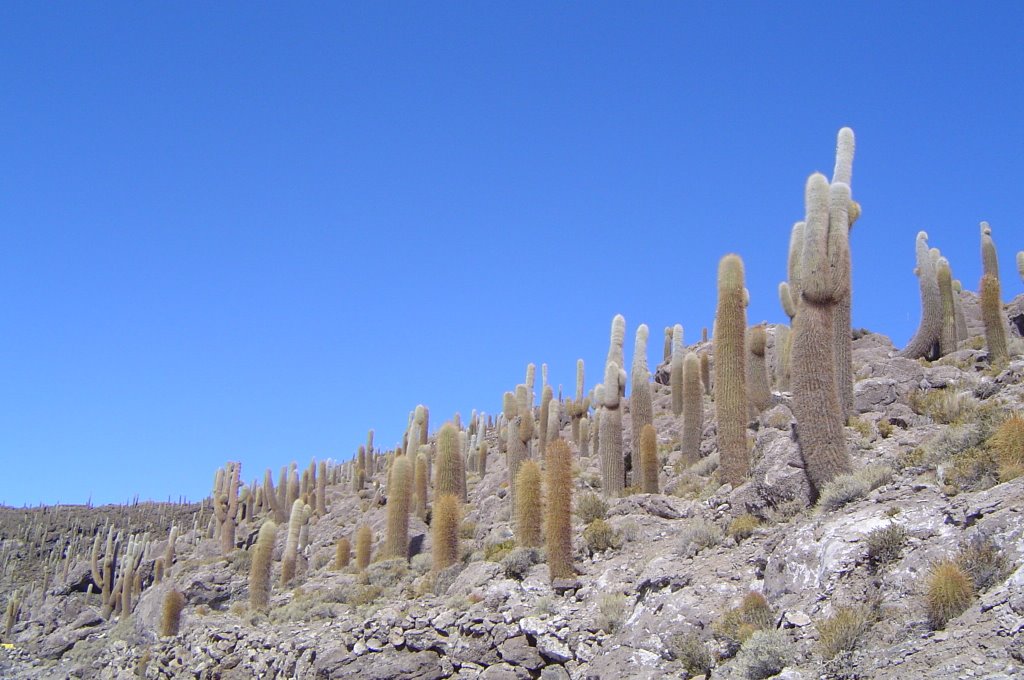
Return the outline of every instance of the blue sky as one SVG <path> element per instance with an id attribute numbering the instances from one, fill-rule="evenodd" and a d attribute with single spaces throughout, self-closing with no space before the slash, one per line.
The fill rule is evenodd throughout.
<path id="1" fill-rule="evenodd" d="M 637 323 L 652 327 L 651 365 L 660 357 L 662 328 L 682 322 L 689 342 L 713 321 L 717 262 L 730 251 L 746 262 L 750 321 L 783 321 L 775 287 L 783 278 L 790 225 L 803 216 L 803 181 L 815 169 L 831 173 L 836 130 L 848 124 L 858 135 L 852 192 L 865 211 L 853 232 L 854 322 L 905 343 L 919 320 L 918 288 L 912 272 L 915 233 L 925 228 L 968 288 L 976 289 L 980 273 L 978 221 L 991 221 L 1002 265 L 1004 299 L 1023 291 L 1012 258 L 1024 245 L 1020 158 L 1024 149 L 1024 6 L 1017 3 L 268 3 L 9 3 L 0 4 L 0 376 L 0 502 L 11 504 L 203 497 L 224 460 L 241 460 L 246 479 L 295 460 L 350 457 L 372 427 L 381 446 L 394 446 L 414 405 L 427 404 L 435 427 L 456 411 L 499 410 L 502 392 L 522 381 L 527 362 L 549 363 L 552 382 L 572 389 L 576 358 L 586 359 L 589 386 L 598 381 L 612 315 L 626 316 L 629 349 Z"/>

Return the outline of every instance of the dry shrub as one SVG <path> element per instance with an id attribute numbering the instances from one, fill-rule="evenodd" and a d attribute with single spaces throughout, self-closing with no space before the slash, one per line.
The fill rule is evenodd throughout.
<path id="1" fill-rule="evenodd" d="M 875 613 L 871 607 L 863 605 L 838 607 L 831 616 L 815 624 L 819 634 L 819 649 L 824 659 L 830 659 L 840 652 L 852 650 L 858 641 L 870 628 L 875 620 Z"/>
<path id="2" fill-rule="evenodd" d="M 926 581 L 926 604 L 928 623 L 932 629 L 943 629 L 948 621 L 960 615 L 969 607 L 975 596 L 975 588 L 972 579 L 959 565 L 955 560 L 945 559 L 933 564 Z"/>

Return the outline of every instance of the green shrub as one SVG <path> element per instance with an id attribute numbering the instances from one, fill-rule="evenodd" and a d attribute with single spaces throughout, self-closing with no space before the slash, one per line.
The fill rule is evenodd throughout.
<path id="1" fill-rule="evenodd" d="M 981 446 L 970 448 L 953 456 L 948 465 L 942 469 L 942 481 L 946 484 L 953 487 L 955 491 L 975 491 L 987 489 L 999 483 L 1000 467 L 995 453 L 991 450 Z"/>
<path id="2" fill-rule="evenodd" d="M 983 592 L 1007 578 L 1012 571 L 1012 566 L 1000 549 L 992 541 L 988 536 L 976 535 L 961 543 L 956 561 L 959 567 L 970 576 L 975 587 L 978 592 Z"/>
<path id="3" fill-rule="evenodd" d="M 867 535 L 866 540 L 868 562 L 875 568 L 893 561 L 899 558 L 909 534 L 903 526 L 895 523 L 891 523 L 886 526 L 875 529 Z"/>
<path id="4" fill-rule="evenodd" d="M 828 482 L 822 490 L 818 500 L 818 507 L 825 511 L 833 511 L 853 501 L 865 497 L 870 490 L 870 485 L 866 480 L 853 473 L 836 476 L 832 481 Z"/>
<path id="5" fill-rule="evenodd" d="M 594 519 L 586 528 L 583 533 L 583 537 L 586 543 L 588 550 L 591 554 L 621 547 L 621 537 L 607 522 L 602 519 Z"/>
<path id="6" fill-rule="evenodd" d="M 699 518 L 694 518 L 687 522 L 680 531 L 680 551 L 682 555 L 687 556 L 695 555 L 704 549 L 718 545 L 723 537 L 723 532 L 717 525 Z"/>
<path id="7" fill-rule="evenodd" d="M 576 503 L 576 514 L 584 524 L 589 524 L 598 519 L 602 520 L 606 519 L 608 507 L 607 502 L 600 496 L 591 492 L 586 492 L 579 496 Z"/>
<path id="8" fill-rule="evenodd" d="M 948 621 L 960 615 L 969 607 L 975 596 L 975 588 L 972 579 L 954 560 L 946 559 L 934 563 L 926 581 L 926 604 L 928 623 L 934 629 L 944 628 Z"/>
<path id="9" fill-rule="evenodd" d="M 744 643 L 755 631 L 774 629 L 775 625 L 775 615 L 764 596 L 756 591 L 750 591 L 744 597 L 740 604 L 727 611 L 717 620 L 712 624 L 712 630 L 731 647 L 730 654 L 734 654 L 738 645 Z"/>
<path id="10" fill-rule="evenodd" d="M 527 574 L 530 568 L 539 563 L 540 559 L 539 551 L 535 548 L 523 547 L 516 547 L 501 561 L 506 577 L 521 581 Z"/>
<path id="11" fill-rule="evenodd" d="M 696 631 L 689 630 L 685 632 L 674 634 L 670 639 L 669 647 L 675 658 L 679 660 L 689 676 L 708 675 L 714 666 L 715 660 L 714 654 L 709 650 L 704 641 Z"/>
<path id="12" fill-rule="evenodd" d="M 830 659 L 840 652 L 853 650 L 857 642 L 869 630 L 875 619 L 875 614 L 871 607 L 863 605 L 836 608 L 833 615 L 815 624 L 819 634 L 819 649 L 825 660 Z"/>
<path id="13" fill-rule="evenodd" d="M 746 677 L 752 680 L 760 680 L 771 677 L 781 672 L 786 665 L 791 655 L 788 647 L 789 643 L 785 635 L 777 631 L 759 630 L 752 634 L 748 640 L 743 644 L 737 660 L 739 667 Z"/>
<path id="14" fill-rule="evenodd" d="M 516 547 L 516 542 L 513 538 L 502 542 L 489 544 L 484 547 L 484 557 L 485 561 L 500 562 Z"/>
<path id="15" fill-rule="evenodd" d="M 737 517 L 731 521 L 725 533 L 734 539 L 737 544 L 753 535 L 754 531 L 759 527 L 761 522 L 759 518 L 749 513 L 746 513 Z"/>
<path id="16" fill-rule="evenodd" d="M 598 603 L 599 614 L 597 620 L 597 624 L 598 628 L 608 633 L 612 633 L 619 630 L 625 618 L 627 599 L 624 595 L 618 594 L 602 594 Z"/>

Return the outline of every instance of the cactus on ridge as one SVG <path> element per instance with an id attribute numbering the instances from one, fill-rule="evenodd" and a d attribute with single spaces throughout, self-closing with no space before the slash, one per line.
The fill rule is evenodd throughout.
<path id="1" fill-rule="evenodd" d="M 250 607 L 255 611 L 267 611 L 271 589 L 271 571 L 273 552 L 277 529 L 276 523 L 272 520 L 268 519 L 261 525 L 256 542 L 250 566 L 249 583 L 249 595 Z"/>
<path id="2" fill-rule="evenodd" d="M 700 456 L 699 450 L 703 424 L 703 398 L 701 389 L 700 370 L 700 362 L 694 353 L 688 352 L 683 361 L 683 404 L 681 434 L 681 453 L 683 465 L 688 466 L 696 462 Z"/>
<path id="3" fill-rule="evenodd" d="M 520 468 L 516 478 L 515 525 L 515 534 L 518 545 L 522 547 L 538 547 L 542 542 L 541 529 L 542 506 L 541 501 L 541 473 L 540 468 L 534 460 L 526 460 Z"/>
<path id="4" fill-rule="evenodd" d="M 720 262 L 718 272 L 718 300 L 713 339 L 716 365 L 715 396 L 718 447 L 723 481 L 737 487 L 745 481 L 749 470 L 749 456 L 746 430 L 748 406 L 745 379 L 746 300 L 743 263 L 738 255 L 728 254 Z"/>
<path id="5" fill-rule="evenodd" d="M 929 235 L 921 230 L 917 235 L 915 243 L 916 265 L 914 272 L 918 277 L 919 281 L 922 309 L 922 317 L 917 331 L 899 355 L 911 359 L 926 358 L 935 358 L 942 327 L 942 308 L 935 263 L 931 255 L 927 240 Z"/>
<path id="6" fill-rule="evenodd" d="M 559 438 L 550 442 L 546 464 L 546 474 L 547 518 L 545 524 L 547 559 L 551 580 L 572 578 L 575 574 L 572 561 L 571 511 L 573 486 L 571 453 L 564 439 Z"/>
<path id="7" fill-rule="evenodd" d="M 647 360 L 647 343 L 649 331 L 646 324 L 640 324 L 636 331 L 633 361 L 631 369 L 631 388 L 630 405 L 632 429 L 631 434 L 631 453 L 627 461 L 633 472 L 633 485 L 638 487 L 643 475 L 643 462 L 640 452 L 640 436 L 644 425 L 653 424 L 653 398 Z"/>

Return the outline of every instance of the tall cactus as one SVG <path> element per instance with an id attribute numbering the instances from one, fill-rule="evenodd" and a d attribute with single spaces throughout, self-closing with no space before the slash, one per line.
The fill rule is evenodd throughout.
<path id="1" fill-rule="evenodd" d="M 625 367 L 624 358 L 625 320 L 621 314 L 618 314 L 613 317 L 610 336 L 609 352 L 606 361 L 606 368 L 608 363 L 614 362 L 620 367 Z"/>
<path id="2" fill-rule="evenodd" d="M 631 456 L 630 461 L 633 472 L 633 486 L 638 486 L 643 477 L 643 462 L 640 452 L 640 437 L 644 425 L 653 424 L 653 400 L 647 360 L 647 343 L 649 331 L 646 324 L 640 324 L 636 331 L 633 361 L 631 369 L 631 389 L 630 404 L 632 428 L 631 433 Z"/>
<path id="3" fill-rule="evenodd" d="M 1016 261 L 1018 272 L 1023 282 L 1024 280 L 1024 251 L 1019 251 L 1016 256 Z"/>
<path id="4" fill-rule="evenodd" d="M 852 287 L 849 280 L 851 269 L 850 251 L 848 245 L 832 256 L 833 265 L 846 276 L 847 282 L 836 289 L 836 302 L 833 317 L 833 342 L 835 350 L 836 384 L 844 421 L 854 414 L 851 313 L 852 307 Z M 838 132 L 835 163 L 832 182 L 847 186 L 848 194 L 852 184 L 852 168 L 855 146 L 854 132 L 849 128 L 845 127 Z M 850 198 L 847 210 L 847 245 L 850 230 L 860 214 L 860 206 Z M 837 262 L 836 258 L 842 258 L 843 262 Z"/>
<path id="5" fill-rule="evenodd" d="M 711 397 L 712 391 L 711 362 L 708 350 L 706 348 L 699 356 L 701 383 L 705 394 Z"/>
<path id="6" fill-rule="evenodd" d="M 388 491 L 387 508 L 387 532 L 386 555 L 391 558 L 407 559 L 408 555 L 408 535 L 413 473 L 410 461 L 410 456 L 398 456 L 392 465 L 391 480 Z"/>
<path id="7" fill-rule="evenodd" d="M 980 223 L 981 241 L 981 249 L 983 269 L 983 275 L 989 275 L 999 279 L 999 270 L 997 254 L 991 234 L 992 230 L 988 222 L 983 221 Z"/>
<path id="8" fill-rule="evenodd" d="M 766 334 L 764 324 L 759 324 L 750 328 L 747 337 L 746 376 L 748 399 L 752 413 L 758 415 L 771 406 L 772 400 L 768 379 L 766 357 Z"/>
<path id="9" fill-rule="evenodd" d="M 776 348 L 775 381 L 779 392 L 788 392 L 790 388 L 791 333 L 789 327 L 783 324 L 775 325 L 775 344 Z"/>
<path id="10" fill-rule="evenodd" d="M 959 341 L 967 340 L 970 336 L 962 303 L 961 296 L 963 289 L 961 281 L 954 279 L 952 283 L 955 320 L 957 330 L 957 334 Z"/>
<path id="11" fill-rule="evenodd" d="M 214 495 L 214 510 L 218 525 L 218 533 L 222 555 L 228 555 L 235 547 L 235 536 L 238 511 L 238 493 L 240 482 L 240 474 L 241 462 L 228 462 L 223 470 L 216 476 Z"/>
<path id="12" fill-rule="evenodd" d="M 549 443 L 559 438 L 561 422 L 561 409 L 560 411 L 561 402 L 557 399 L 551 399 L 547 408 L 548 413 L 546 427 L 546 441 Z"/>
<path id="13" fill-rule="evenodd" d="M 560 438 L 550 442 L 546 464 L 546 483 L 547 507 L 546 536 L 547 558 L 551 580 L 573 577 L 575 572 L 572 563 L 571 510 L 573 485 L 571 452 L 565 441 Z"/>
<path id="14" fill-rule="evenodd" d="M 434 494 L 435 499 L 445 494 L 453 494 L 461 499 L 463 494 L 462 485 L 463 476 L 462 469 L 463 462 L 459 449 L 459 432 L 452 423 L 445 423 L 438 434 L 437 439 L 437 457 Z"/>
<path id="15" fill-rule="evenodd" d="M 458 559 L 458 546 L 460 506 L 458 496 L 451 494 L 444 494 L 435 499 L 432 523 L 432 560 L 434 572 L 439 572 L 454 564 Z"/>
<path id="16" fill-rule="evenodd" d="M 664 332 L 663 361 L 663 363 L 668 363 L 671 357 L 672 343 L 672 327 L 665 327 Z"/>
<path id="17" fill-rule="evenodd" d="M 798 426 L 799 443 L 809 481 L 816 495 L 835 476 L 850 472 L 851 466 L 844 439 L 842 406 L 837 388 L 834 334 L 834 317 L 836 305 L 843 294 L 843 288 L 849 286 L 848 250 L 849 212 L 851 202 L 847 185 L 837 181 L 830 186 L 823 175 L 815 173 L 808 179 L 805 193 L 807 216 L 801 260 L 801 293 L 794 325 L 792 358 L 793 410 Z"/>
<path id="18" fill-rule="evenodd" d="M 639 446 L 639 458 L 642 462 L 640 469 L 641 473 L 640 484 L 643 493 L 658 493 L 659 471 L 657 452 L 657 435 L 652 423 L 647 423 L 642 428 Z"/>
<path id="19" fill-rule="evenodd" d="M 264 522 L 260 528 L 254 550 L 250 567 L 249 586 L 250 606 L 255 611 L 265 611 L 268 607 L 271 588 L 271 571 L 273 552 L 277 529 L 277 525 L 269 519 Z"/>
<path id="20" fill-rule="evenodd" d="M 683 402 L 681 444 L 681 452 L 683 464 L 687 466 L 691 465 L 699 460 L 699 452 L 703 421 L 703 398 L 701 390 L 700 369 L 700 362 L 695 354 L 691 352 L 686 354 L 683 363 Z"/>
<path id="21" fill-rule="evenodd" d="M 356 567 L 361 572 L 367 569 L 371 561 L 372 553 L 373 534 L 369 526 L 365 525 L 360 525 L 356 532 Z"/>
<path id="22" fill-rule="evenodd" d="M 673 414 L 677 416 L 681 415 L 683 407 L 683 394 L 682 390 L 683 380 L 683 353 L 681 343 L 677 343 L 673 342 L 673 349 L 670 357 L 669 372 L 669 383 L 671 395 L 671 406 Z"/>
<path id="23" fill-rule="evenodd" d="M 915 243 L 916 265 L 914 272 L 919 278 L 922 312 L 922 316 L 918 329 L 905 348 L 900 352 L 901 356 L 914 359 L 926 357 L 935 358 L 942 328 L 942 307 L 936 269 L 928 244 L 928 234 L 921 230 L 917 235 Z"/>
<path id="24" fill-rule="evenodd" d="M 990 366 L 1001 367 L 1008 361 L 1009 355 L 1006 331 L 1002 307 L 998 263 L 995 246 L 991 236 L 991 228 L 987 222 L 981 222 L 981 247 L 983 267 L 983 274 L 980 286 L 982 319 L 984 324 L 986 344 L 988 348 Z"/>
<path id="25" fill-rule="evenodd" d="M 548 431 L 549 405 L 553 399 L 553 388 L 549 385 L 542 386 L 542 394 L 539 414 L 540 418 L 538 437 L 538 449 L 541 459 L 545 455 Z M 546 363 L 541 366 L 546 368 Z"/>
<path id="26" fill-rule="evenodd" d="M 715 400 L 718 444 L 723 481 L 738 486 L 745 481 L 749 470 L 749 458 L 746 429 L 748 407 L 745 380 L 746 297 L 744 287 L 744 264 L 738 255 L 728 254 L 720 261 L 718 273 L 718 300 L 713 339 L 716 363 Z"/>
<path id="27" fill-rule="evenodd" d="M 291 510 L 285 547 L 282 557 L 281 585 L 286 586 L 295 576 L 301 528 L 310 516 L 310 508 L 299 498 L 294 501 Z"/>
<path id="28" fill-rule="evenodd" d="M 522 547 L 538 547 L 541 542 L 541 474 L 539 466 L 532 460 L 528 460 L 521 466 L 516 478 L 515 525 L 515 532 L 517 543 Z"/>
<path id="29" fill-rule="evenodd" d="M 615 497 L 621 495 L 624 488 L 624 462 L 622 452 L 622 413 L 620 407 L 625 385 L 625 373 L 614 360 L 607 364 L 603 393 L 603 407 L 600 417 L 599 453 L 601 458 L 602 472 L 602 495 Z"/>
<path id="30" fill-rule="evenodd" d="M 939 352 L 940 356 L 944 356 L 956 350 L 958 341 L 957 325 L 950 267 L 947 258 L 939 257 L 937 264 L 937 279 L 940 295 L 942 318 L 942 323 L 940 335 Z"/>
<path id="31" fill-rule="evenodd" d="M 425 519 L 428 505 L 427 455 L 422 450 L 429 447 L 420 447 L 422 451 L 417 454 L 414 471 L 413 494 L 413 503 L 412 512 L 421 519 Z"/>

